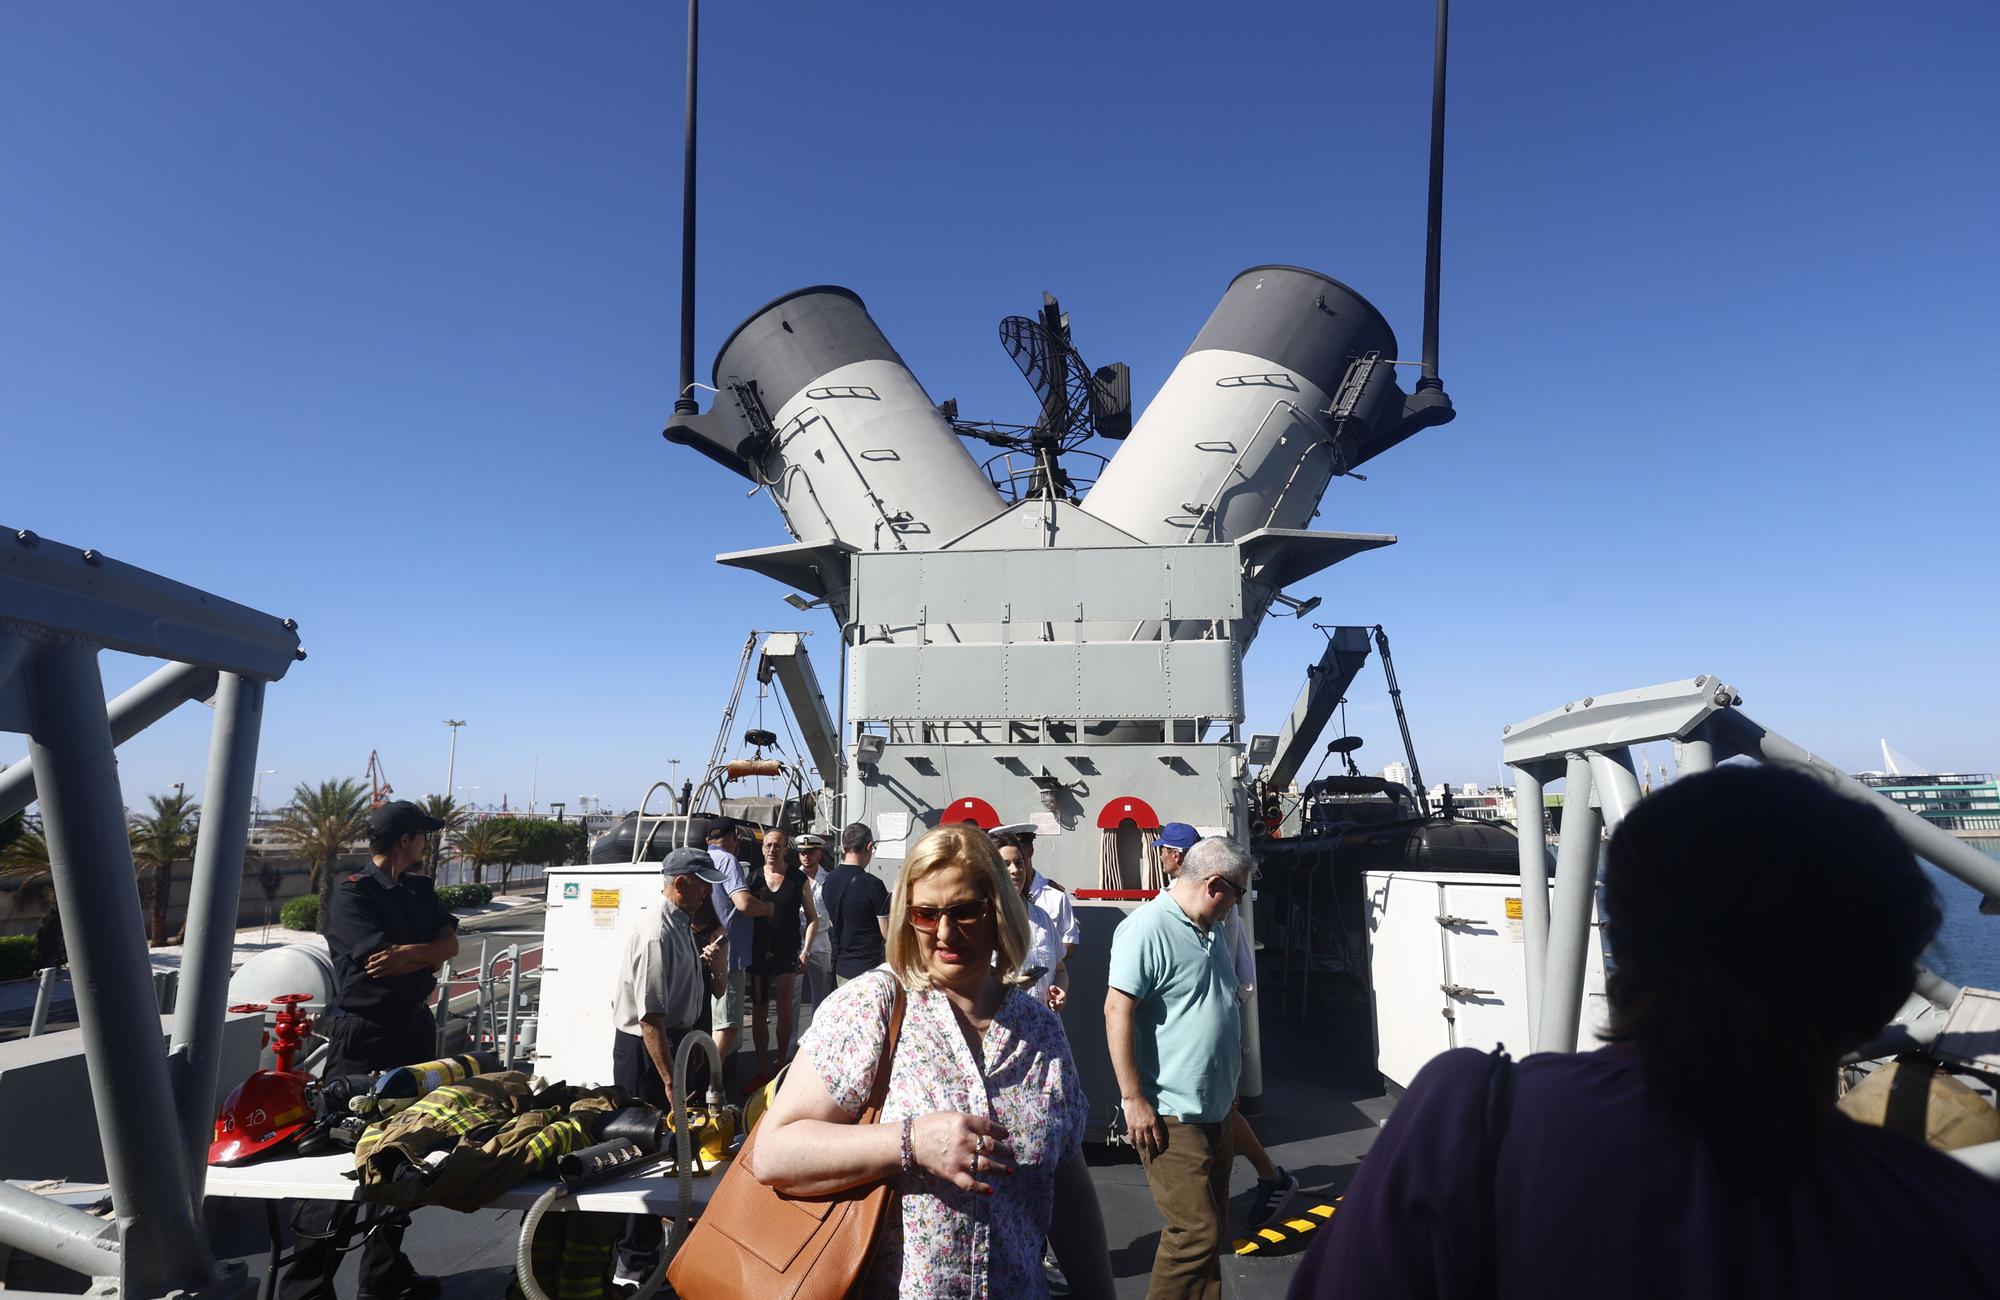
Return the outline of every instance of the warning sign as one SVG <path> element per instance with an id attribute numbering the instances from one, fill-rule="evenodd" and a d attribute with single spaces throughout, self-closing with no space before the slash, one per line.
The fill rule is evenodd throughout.
<path id="1" fill-rule="evenodd" d="M 1505 915 L 1510 920 L 1523 920 L 1523 904 L 1521 899 L 1517 897 L 1507 897 L 1505 901 Z"/>
<path id="2" fill-rule="evenodd" d="M 606 909 L 617 910 L 620 904 L 620 889 L 603 889 L 593 888 L 591 892 L 590 906 L 594 909 Z"/>

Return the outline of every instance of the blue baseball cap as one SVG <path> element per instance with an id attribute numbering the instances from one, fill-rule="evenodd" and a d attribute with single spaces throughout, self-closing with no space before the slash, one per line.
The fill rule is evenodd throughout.
<path id="1" fill-rule="evenodd" d="M 1176 849 L 1184 852 L 1198 843 L 1201 837 L 1191 825 L 1180 822 L 1170 822 L 1162 827 L 1158 840 L 1159 847 Z"/>

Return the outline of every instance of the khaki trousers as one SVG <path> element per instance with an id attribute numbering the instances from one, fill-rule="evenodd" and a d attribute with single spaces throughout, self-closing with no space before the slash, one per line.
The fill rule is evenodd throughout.
<path id="1" fill-rule="evenodd" d="M 1151 1273 L 1147 1300 L 1217 1300 L 1220 1294 L 1219 1256 L 1225 1245 L 1229 1179 L 1233 1153 L 1229 1123 L 1190 1124 L 1162 1116 L 1167 1148 L 1155 1156 L 1141 1155 L 1150 1191 L 1165 1223 Z"/>

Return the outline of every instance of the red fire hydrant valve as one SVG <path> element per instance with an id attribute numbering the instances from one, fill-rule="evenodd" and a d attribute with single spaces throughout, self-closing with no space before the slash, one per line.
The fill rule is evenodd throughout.
<path id="1" fill-rule="evenodd" d="M 292 993 L 272 998 L 278 1009 L 272 1025 L 271 1042 L 277 1070 L 281 1072 L 291 1072 L 293 1059 L 302 1049 L 314 1023 L 313 1018 L 298 1010 L 299 1005 L 310 1001 L 310 995 L 303 993 Z"/>

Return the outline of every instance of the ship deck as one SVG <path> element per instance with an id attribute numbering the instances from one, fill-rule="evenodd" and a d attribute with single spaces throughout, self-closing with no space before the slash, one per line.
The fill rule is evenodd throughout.
<path id="1" fill-rule="evenodd" d="M 1251 1121 L 1275 1161 L 1300 1178 L 1302 1190 L 1286 1217 L 1292 1219 L 1313 1205 L 1329 1203 L 1347 1187 L 1388 1106 L 1373 1072 L 1366 1002 L 1318 1002 L 1307 1012 L 1284 1010 L 1274 1002 L 1262 1014 L 1265 1085 L 1263 1113 Z M 521 1217 L 518 1211 L 485 1211 L 468 1214 L 433 1208 L 419 1213 L 404 1243 L 417 1268 L 447 1280 L 441 1300 L 488 1300 L 505 1292 Z M 1160 1224 L 1135 1156 L 1126 1148 L 1092 1146 L 1087 1152 L 1104 1217 L 1119 1300 L 1144 1296 Z M 259 1277 L 267 1247 L 262 1209 L 250 1202 L 210 1200 L 209 1219 L 214 1246 L 219 1256 L 242 1261 Z M 1302 1243 L 1263 1254 L 1225 1258 L 1225 1295 L 1261 1299 L 1284 1295 Z M 1246 1161 L 1238 1160 L 1232 1174 L 1231 1229 L 1240 1234 L 1255 1178 Z M 346 1261 L 337 1284 L 340 1295 L 353 1296 L 355 1263 Z"/>

